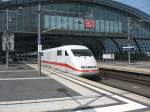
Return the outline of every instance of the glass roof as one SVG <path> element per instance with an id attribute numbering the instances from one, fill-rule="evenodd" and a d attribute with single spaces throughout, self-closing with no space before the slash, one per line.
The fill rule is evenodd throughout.
<path id="1" fill-rule="evenodd" d="M 150 0 L 113 0 L 127 5 L 137 8 L 135 9 L 137 9 L 142 11 L 150 15 Z"/>

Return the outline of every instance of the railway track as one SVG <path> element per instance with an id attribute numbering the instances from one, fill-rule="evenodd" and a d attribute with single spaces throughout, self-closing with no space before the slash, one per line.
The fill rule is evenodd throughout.
<path id="1" fill-rule="evenodd" d="M 139 84 L 147 86 L 150 86 L 150 76 L 148 76 L 141 74 L 136 74 L 125 72 L 115 71 L 103 69 L 100 69 L 100 73 L 104 79 L 108 80 L 110 78 L 114 79 L 121 80 L 125 81 Z"/>
<path id="2" fill-rule="evenodd" d="M 104 79 L 108 80 L 110 78 L 114 79 L 121 80 L 125 81 L 139 84 L 147 86 L 150 86 L 150 76 L 141 74 L 137 74 L 126 72 L 117 71 L 104 69 L 100 69 L 100 74 Z M 30 61 L 32 60 L 28 61 L 29 62 L 34 63 L 38 62 L 34 60 Z"/>
<path id="3" fill-rule="evenodd" d="M 150 86 L 150 76 L 141 74 L 137 74 L 126 72 L 116 71 L 114 70 L 100 69 L 100 74 L 103 78 L 107 80 L 108 79 L 110 78 L 115 79 L 121 80 L 134 83 L 140 84 L 148 86 Z M 35 63 L 38 61 L 32 60 L 28 61 L 30 60 L 27 61 L 31 63 Z"/>
<path id="4" fill-rule="evenodd" d="M 150 79 L 149 77 L 149 82 L 147 78 L 148 77 L 141 77 L 142 75 L 140 77 L 139 73 L 138 76 L 134 74 L 133 76 L 132 74 L 132 76 L 128 74 L 127 76 L 125 73 L 123 73 L 117 74 L 119 73 L 115 71 L 101 70 L 100 71 L 100 75 L 104 77 L 105 79 L 109 79 L 110 78 L 109 82 L 112 82 L 111 78 L 112 80 L 112 78 L 115 79 L 119 80 L 121 83 L 121 79 L 122 80 L 127 82 L 126 87 L 125 85 L 123 86 L 120 84 L 116 83 L 112 85 L 111 83 L 107 83 L 107 80 L 106 82 L 99 77 L 90 77 L 86 78 L 88 77 L 85 78 L 93 81 L 93 82 L 97 82 L 108 86 L 117 88 L 123 90 L 133 93 L 146 97 L 150 98 L 149 92 L 150 90 L 146 88 L 148 88 L 149 88 L 150 84 Z M 139 88 L 141 89 L 133 89 L 132 86 L 128 86 L 128 82 L 132 82 L 137 83 L 142 85 L 146 85 L 147 87 L 145 88 L 141 87 Z M 54 72 L 55 75 L 56 71 L 58 73 L 65 74 L 66 76 L 66 73 L 62 73 L 62 72 L 55 69 L 50 68 L 45 66 L 43 69 L 46 68 L 46 71 L 50 69 Z M 73 76 L 69 74 L 68 76 L 71 77 Z M 140 85 L 136 86 L 136 87 L 140 87 L 139 86 Z M 84 76 L 83 79 L 85 79 Z M 59 75 L 62 76 L 64 75 Z M 135 77 L 137 78 L 132 78 Z M 120 85 L 122 86 L 117 86 Z M 74 78 L 76 78 L 75 76 Z M 145 90 L 146 89 L 146 92 Z"/>

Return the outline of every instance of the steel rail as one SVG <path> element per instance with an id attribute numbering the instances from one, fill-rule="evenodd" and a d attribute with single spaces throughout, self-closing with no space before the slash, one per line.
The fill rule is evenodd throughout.
<path id="1" fill-rule="evenodd" d="M 103 76 L 105 79 L 109 79 L 109 78 L 121 80 L 134 83 L 140 84 L 148 86 L 150 86 L 150 77 L 148 76 L 146 76 L 142 74 L 133 74 L 126 72 L 111 71 L 107 70 L 102 70 L 101 68 L 100 72 Z"/>

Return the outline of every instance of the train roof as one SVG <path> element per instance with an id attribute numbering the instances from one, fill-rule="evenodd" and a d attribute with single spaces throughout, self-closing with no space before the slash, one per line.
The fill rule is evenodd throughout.
<path id="1" fill-rule="evenodd" d="M 49 50 L 62 49 L 89 49 L 85 46 L 81 45 L 66 45 L 64 46 L 57 47 L 55 48 L 51 48 L 43 50 L 44 51 Z"/>
<path id="2" fill-rule="evenodd" d="M 82 49 L 80 48 L 85 49 L 89 49 L 85 46 L 81 45 L 66 45 L 61 47 L 65 48 L 78 49 Z"/>

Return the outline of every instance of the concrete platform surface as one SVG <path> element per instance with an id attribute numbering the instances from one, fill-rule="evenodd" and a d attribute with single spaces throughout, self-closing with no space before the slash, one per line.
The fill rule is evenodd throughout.
<path id="1" fill-rule="evenodd" d="M 3 64 L 3 66 L 1 63 L 0 67 L 0 71 L 8 71 L 12 70 L 11 71 L 16 70 L 20 71 L 23 70 L 32 70 L 34 69 L 24 64 L 20 63 L 21 64 L 10 64 L 8 69 L 6 66 L 6 65 Z"/>
<path id="2" fill-rule="evenodd" d="M 102 62 L 98 61 L 97 64 L 98 62 L 98 67 L 101 69 L 115 70 L 120 71 L 129 72 L 134 73 L 138 73 L 143 74 L 150 75 L 150 62 L 136 62 L 129 64 L 127 63 L 129 62 Z"/>
<path id="3" fill-rule="evenodd" d="M 51 78 L 35 78 L 33 79 L 22 79 L 12 80 L 14 79 L 2 80 L 0 82 L 0 102 L 14 101 L 27 100 L 45 99 L 50 98 L 55 98 L 68 97 L 68 95 L 72 96 L 76 96 L 79 95 L 79 94 L 65 86 L 55 80 Z"/>
<path id="4" fill-rule="evenodd" d="M 57 72 L 55 70 L 48 68 L 42 70 L 43 74 L 48 77 L 39 77 L 37 74 L 37 77 L 17 78 L 13 77 L 9 78 L 0 78 L 0 112 L 74 112 L 128 112 L 133 112 L 131 111 L 138 112 L 148 112 L 150 109 L 150 99 L 143 97 L 124 91 L 113 88 L 94 82 L 88 80 L 83 78 L 71 76 L 70 74 Z M 36 68 L 35 64 L 34 65 L 29 65 L 35 68 Z M 20 72 L 21 75 L 25 72 Z"/>

